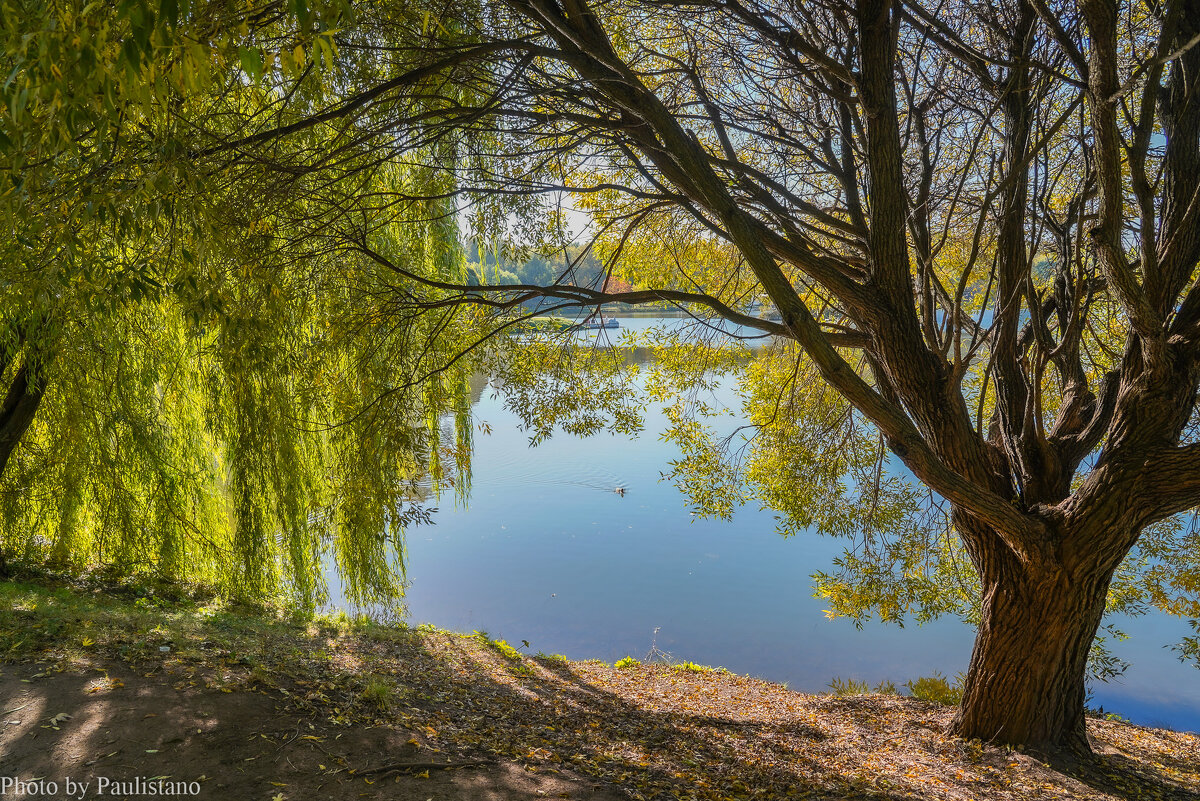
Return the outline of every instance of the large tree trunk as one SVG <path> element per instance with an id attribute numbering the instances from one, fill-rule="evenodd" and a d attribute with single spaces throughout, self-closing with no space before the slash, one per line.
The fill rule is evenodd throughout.
<path id="1" fill-rule="evenodd" d="M 1085 674 L 1088 655 L 1104 611 L 1111 572 L 1083 577 L 1061 570 L 1044 573 L 1035 580 L 1010 561 L 1007 571 L 988 570 L 991 575 L 984 579 L 982 616 L 965 682 L 963 701 L 952 725 L 952 733 L 962 737 L 1013 744 L 1044 753 L 1090 751 L 1084 722 Z"/>
<path id="2" fill-rule="evenodd" d="M 41 370 L 33 369 L 27 361 L 16 373 L 0 406 L 0 475 L 2 475 L 8 461 L 33 421 L 46 389 L 46 382 Z"/>

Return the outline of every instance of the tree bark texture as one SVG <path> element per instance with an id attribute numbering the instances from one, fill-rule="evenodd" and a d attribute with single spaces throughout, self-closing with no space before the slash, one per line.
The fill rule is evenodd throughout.
<path id="1" fill-rule="evenodd" d="M 1082 753 L 1089 750 L 1084 717 L 1086 661 L 1104 611 L 1111 571 L 1075 576 L 1063 569 L 1032 577 L 998 551 L 987 575 L 983 576 L 982 618 L 966 675 L 962 702 L 950 731 L 960 737 L 1012 744 L 1049 754 L 1063 749 Z"/>

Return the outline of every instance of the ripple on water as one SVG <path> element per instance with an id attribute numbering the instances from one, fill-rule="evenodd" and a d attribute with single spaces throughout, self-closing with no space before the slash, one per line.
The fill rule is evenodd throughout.
<path id="1" fill-rule="evenodd" d="M 575 486 L 606 492 L 615 492 L 618 488 L 626 489 L 630 483 L 617 472 L 584 459 L 556 459 L 551 466 L 522 454 L 490 458 L 486 467 L 491 483 L 501 483 L 507 485 Z"/>

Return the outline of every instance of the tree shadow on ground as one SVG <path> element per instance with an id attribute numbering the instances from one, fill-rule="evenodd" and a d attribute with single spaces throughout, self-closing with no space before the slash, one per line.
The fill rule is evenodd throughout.
<path id="1" fill-rule="evenodd" d="M 1144 731 L 1100 721 L 1094 727 L 1127 753 L 1061 771 L 1009 752 L 952 739 L 944 734 L 952 709 L 892 696 L 839 697 L 802 695 L 749 677 L 647 664 L 624 671 L 607 665 L 520 657 L 486 638 L 391 629 L 364 635 L 325 629 L 273 629 L 254 642 L 237 641 L 237 653 L 211 646 L 212 628 L 179 629 L 168 652 L 139 633 L 140 657 L 122 662 L 123 639 L 107 643 L 107 656 L 93 655 L 82 676 L 63 660 L 3 667 L 0 676 L 0 709 L 14 712 L 0 724 L 0 774 L 122 778 L 167 775 L 186 781 L 204 775 L 203 800 L 233 798 L 432 799 L 436 801 L 510 801 L 538 797 L 617 801 L 621 799 L 980 799 L 1141 798 L 1194 799 L 1200 783 L 1200 746 L 1194 737 L 1153 732 L 1123 741 L 1120 734 Z M 72 719 L 55 728 L 49 721 L 60 712 Z M 1190 778 L 1182 783 L 1167 773 L 1173 766 Z M 38 624 L 22 618 L 20 632 Z"/>
<path id="2" fill-rule="evenodd" d="M 65 797 L 67 778 L 75 784 L 74 797 L 142 797 L 156 776 L 168 784 L 154 795 L 214 801 L 283 798 L 293 801 L 320 799 L 390 801 L 400 797 L 444 801 L 524 801 L 531 798 L 586 798 L 590 801 L 620 801 L 625 797 L 616 791 L 594 792 L 593 783 L 577 777 L 532 774 L 511 761 L 487 760 L 468 770 L 425 770 L 426 776 L 362 773 L 372 767 L 408 762 L 438 764 L 447 761 L 447 754 L 423 747 L 423 731 L 354 721 L 335 726 L 329 719 L 343 699 L 331 697 L 320 713 L 298 708 L 295 687 L 285 695 L 282 687 L 256 692 L 246 687 L 214 686 L 209 681 L 229 674 L 178 666 L 171 670 L 156 670 L 154 664 L 111 662 L 102 675 L 48 672 L 43 664 L 5 665 L 0 676 L 0 711 L 7 713 L 0 725 L 0 777 L 41 778 L 43 783 L 5 788 L 4 801 L 34 801 Z M 314 677 L 314 695 L 331 688 Z"/>
<path id="3" fill-rule="evenodd" d="M 464 711 L 488 709 L 487 725 L 459 739 L 480 749 L 526 761 L 538 771 L 568 769 L 603 783 L 616 783 L 635 798 L 806 798 L 898 799 L 902 796 L 872 785 L 869 777 L 844 775 L 805 752 L 802 744 L 826 739 L 828 734 L 808 722 L 782 716 L 758 718 L 711 713 L 715 710 L 676 710 L 664 694 L 675 679 L 701 684 L 712 678 L 714 691 L 719 683 L 748 679 L 713 673 L 683 676 L 668 668 L 638 668 L 648 694 L 663 692 L 663 707 L 637 703 L 593 682 L 576 666 L 550 660 L 509 659 L 469 639 L 444 637 L 432 648 L 423 642 L 396 650 L 394 671 L 410 677 L 421 688 L 416 695 L 435 700 L 425 711 L 445 719 L 448 708 Z"/>
<path id="4" fill-rule="evenodd" d="M 1066 755 L 1049 757 L 1049 764 L 1058 771 L 1101 793 L 1106 793 L 1120 798 L 1141 799 L 1178 799 L 1182 801 L 1200 801 L 1200 793 L 1182 787 L 1154 766 L 1119 753 L 1096 753 L 1088 756 Z M 1182 760 L 1159 756 L 1155 761 L 1161 766 L 1168 769 L 1172 767 L 1195 770 L 1197 765 Z"/>
<path id="5" fill-rule="evenodd" d="M 357 642 L 362 660 L 402 677 L 421 713 L 455 726 L 458 745 L 520 761 L 534 770 L 568 770 L 601 783 L 617 784 L 634 798 L 821 798 L 864 799 L 995 797 L 1041 798 L 1127 796 L 1131 787 L 1138 797 L 1192 799 L 1197 795 L 1165 776 L 1148 770 L 1105 785 L 1088 781 L 1092 774 L 1066 775 L 1031 760 L 1016 761 L 1002 749 L 970 747 L 943 734 L 951 709 L 894 697 L 841 698 L 790 693 L 774 684 L 718 672 L 697 672 L 647 665 L 625 671 L 597 664 L 511 658 L 477 639 L 434 634 L 386 645 Z M 454 723 L 483 713 L 487 721 L 466 728 Z M 1014 797 L 1010 791 L 1018 784 L 1025 789 Z"/>

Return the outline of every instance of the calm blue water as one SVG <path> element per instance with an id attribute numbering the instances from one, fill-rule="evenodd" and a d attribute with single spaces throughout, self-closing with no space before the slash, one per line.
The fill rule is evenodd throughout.
<path id="1" fill-rule="evenodd" d="M 491 435 L 476 435 L 471 496 L 466 508 L 454 508 L 453 498 L 444 495 L 435 525 L 409 529 L 407 540 L 409 620 L 467 632 L 477 628 L 517 645 L 528 639 L 530 652 L 561 653 L 573 659 L 644 657 L 652 645 L 674 657 L 785 682 L 797 690 L 823 691 L 832 677 L 901 682 L 938 671 L 950 677 L 966 669 L 974 630 L 952 619 L 903 628 L 874 624 L 858 630 L 848 621 L 827 619 L 822 601 L 812 596 L 811 573 L 830 569 L 843 543 L 815 534 L 786 540 L 776 533 L 771 511 L 743 507 L 730 522 L 693 519 L 686 498 L 660 475 L 679 451 L 658 437 L 666 424 L 660 409 L 648 409 L 645 432 L 638 438 L 604 435 L 583 439 L 559 435 L 531 450 L 516 418 L 488 388 L 473 408 L 475 422 L 490 425 Z M 1113 651 L 1134 664 L 1118 683 L 1097 685 L 1093 702 L 1141 724 L 1200 731 L 1200 676 L 1163 647 L 1191 632 L 1186 623 L 1159 614 L 1124 622 L 1131 637 Z M 661 322 L 621 318 L 625 330 Z M 619 331 L 599 334 L 616 339 Z"/>

